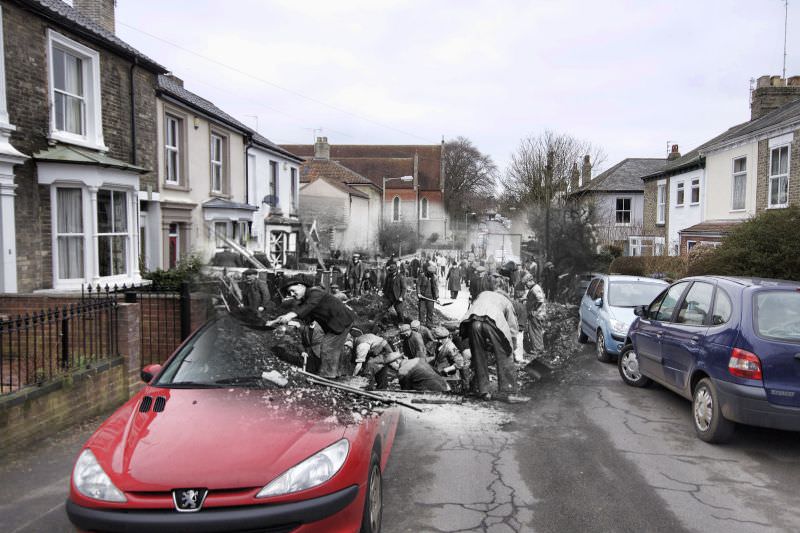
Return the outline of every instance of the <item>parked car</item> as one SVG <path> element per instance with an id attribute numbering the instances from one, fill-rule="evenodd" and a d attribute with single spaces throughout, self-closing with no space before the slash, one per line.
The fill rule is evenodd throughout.
<path id="1" fill-rule="evenodd" d="M 390 454 L 399 415 L 393 407 L 377 417 L 367 416 L 346 426 L 335 416 L 298 407 L 299 396 L 266 385 L 258 360 L 249 353 L 232 353 L 214 321 L 189 338 L 163 366 L 150 365 L 141 372 L 147 385 L 101 425 L 82 448 L 74 467 L 66 509 L 70 520 L 78 529 L 96 531 L 185 531 L 378 532 L 381 526 L 382 504 L 381 474 Z"/>
<path id="2" fill-rule="evenodd" d="M 706 442 L 722 442 L 730 438 L 736 423 L 795 431 L 800 430 L 800 283 L 774 280 L 704 276 L 683 279 L 673 284 L 648 305 L 636 309 L 637 318 L 631 326 L 626 344 L 618 360 L 619 374 L 627 384 L 641 388 L 653 380 L 692 401 L 692 419 L 697 436 Z"/>
<path id="3" fill-rule="evenodd" d="M 668 285 L 665 281 L 650 278 L 633 276 L 598 274 L 593 278 L 583 295 L 579 308 L 578 342 L 585 343 L 590 340 L 596 343 L 596 358 L 603 362 L 610 362 L 620 351 L 624 345 L 629 326 L 636 317 L 633 311 L 636 306 L 648 303 Z"/>

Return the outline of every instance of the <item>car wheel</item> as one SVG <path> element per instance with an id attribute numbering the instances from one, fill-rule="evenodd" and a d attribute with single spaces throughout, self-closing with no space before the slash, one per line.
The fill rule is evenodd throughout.
<path id="1" fill-rule="evenodd" d="M 363 515 L 362 520 L 361 533 L 379 533 L 381 529 L 382 515 L 382 478 L 380 468 L 380 460 L 377 453 L 373 452 L 372 458 L 370 464 L 368 481 Z"/>
<path id="2" fill-rule="evenodd" d="M 702 378 L 694 388 L 692 406 L 694 427 L 697 435 L 701 440 L 710 443 L 723 443 L 730 439 L 735 428 L 734 423 L 724 418 L 721 412 L 718 395 L 715 386 L 709 378 Z"/>
<path id="3" fill-rule="evenodd" d="M 651 383 L 650 379 L 642 375 L 639 366 L 639 358 L 632 344 L 627 344 L 622 350 L 618 359 L 618 367 L 620 375 L 625 383 L 634 387 L 645 387 Z"/>
<path id="4" fill-rule="evenodd" d="M 602 330 L 598 330 L 597 334 L 596 347 L 596 356 L 599 361 L 605 363 L 611 362 L 611 355 L 607 351 L 605 343 L 605 339 Z"/>
<path id="5" fill-rule="evenodd" d="M 586 344 L 588 341 L 588 337 L 583 331 L 581 326 L 581 322 L 579 319 L 578 326 L 578 332 L 577 339 L 580 344 Z"/>

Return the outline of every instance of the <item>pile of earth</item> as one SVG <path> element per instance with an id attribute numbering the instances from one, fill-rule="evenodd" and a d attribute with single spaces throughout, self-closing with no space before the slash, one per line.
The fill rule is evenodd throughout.
<path id="1" fill-rule="evenodd" d="M 346 303 L 356 314 L 354 326 L 366 333 L 373 333 L 378 335 L 395 336 L 397 329 L 397 317 L 394 309 L 389 307 L 385 299 L 376 293 L 367 293 L 357 297 L 349 299 Z M 404 299 L 404 310 L 408 321 L 418 318 L 418 306 L 419 300 L 416 292 L 408 292 Z M 433 318 L 434 325 L 442 324 L 449 319 L 434 307 Z"/>
<path id="2" fill-rule="evenodd" d="M 577 342 L 578 312 L 578 307 L 574 305 L 554 303 L 548 303 L 544 337 L 545 353 L 542 359 L 550 365 L 556 367 L 562 366 L 581 348 Z"/>

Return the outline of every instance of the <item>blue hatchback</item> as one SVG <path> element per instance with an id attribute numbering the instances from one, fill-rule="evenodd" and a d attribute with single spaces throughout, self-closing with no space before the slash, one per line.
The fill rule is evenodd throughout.
<path id="1" fill-rule="evenodd" d="M 800 283 L 787 281 L 709 276 L 684 278 L 671 285 L 649 304 L 636 309 L 637 318 L 632 324 L 618 362 L 620 375 L 627 384 L 640 387 L 654 381 L 691 400 L 694 426 L 698 437 L 707 442 L 722 442 L 731 437 L 735 422 L 779 429 L 800 431 Z"/>

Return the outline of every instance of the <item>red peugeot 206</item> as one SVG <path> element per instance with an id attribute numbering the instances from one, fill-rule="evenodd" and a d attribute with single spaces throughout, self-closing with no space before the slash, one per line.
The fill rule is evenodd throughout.
<path id="1" fill-rule="evenodd" d="M 338 392 L 309 386 L 278 388 L 263 375 L 276 367 L 267 350 L 254 349 L 230 318 L 209 323 L 186 341 L 165 364 L 146 367 L 141 374 L 147 385 L 105 421 L 87 442 L 76 460 L 66 510 L 75 527 L 88 531 L 206 532 L 231 531 L 306 532 L 380 532 L 382 509 L 382 471 L 388 459 L 400 415 L 394 407 L 365 417 L 341 409 L 342 399 L 334 401 Z"/>

